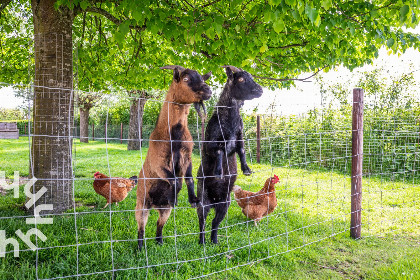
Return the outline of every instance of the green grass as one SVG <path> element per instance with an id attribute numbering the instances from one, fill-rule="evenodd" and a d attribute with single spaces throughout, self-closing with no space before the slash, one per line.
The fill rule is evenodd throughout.
<path id="1" fill-rule="evenodd" d="M 101 209 L 105 204 L 105 199 L 95 193 L 92 187 L 93 173 L 98 171 L 115 176 L 128 177 L 138 174 L 147 151 L 126 151 L 126 145 L 98 142 L 83 144 L 75 140 L 74 147 L 75 199 L 77 207 L 65 215 L 55 217 L 52 225 L 37 226 L 48 239 L 44 242 L 38 239 L 38 252 L 20 252 L 20 258 L 14 258 L 12 252 L 0 260 L 0 279 L 21 279 L 50 278 L 80 274 L 87 274 L 79 279 L 112 279 L 112 269 L 116 279 L 154 279 L 192 278 L 210 274 L 209 278 L 250 279 L 420 279 L 419 265 L 420 241 L 419 209 L 420 185 L 407 182 L 386 180 L 382 178 L 369 178 L 364 181 L 362 239 L 355 241 L 348 236 L 350 217 L 350 178 L 340 173 L 317 170 L 295 169 L 254 164 L 250 167 L 256 172 L 249 177 L 238 175 L 237 186 L 254 191 L 259 190 L 270 175 L 276 174 L 281 178 L 277 188 L 278 207 L 270 216 L 262 220 L 258 228 L 244 217 L 239 207 L 233 202 L 219 232 L 219 245 L 207 244 L 203 246 L 198 244 L 198 223 L 195 210 L 189 207 L 185 185 L 179 196 L 180 200 L 164 229 L 164 245 L 155 245 L 154 238 L 158 214 L 152 210 L 146 229 L 146 249 L 140 253 L 136 251 L 137 226 L 134 217 L 135 191 L 130 192 L 126 199 L 117 206 L 112 206 L 113 213 Z M 0 140 L 0 171 L 6 171 L 7 178 L 12 178 L 16 169 L 23 176 L 28 176 L 28 138 L 18 140 Z M 22 207 L 25 201 L 22 187 L 20 199 L 13 198 L 13 194 L 0 195 L 0 217 L 15 217 L 0 220 L 0 230 L 6 230 L 6 237 L 16 237 L 15 231 L 20 229 L 25 233 L 34 226 L 26 225 Z M 198 168 L 201 159 L 195 154 L 193 160 L 194 168 Z M 211 212 L 207 221 L 207 231 L 215 213 Z M 29 249 L 24 243 L 20 241 L 20 249 Z"/>

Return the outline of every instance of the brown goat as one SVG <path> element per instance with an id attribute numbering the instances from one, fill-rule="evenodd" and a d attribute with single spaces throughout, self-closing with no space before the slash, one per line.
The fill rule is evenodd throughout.
<path id="1" fill-rule="evenodd" d="M 211 96 L 210 87 L 204 82 L 211 76 L 211 72 L 202 76 L 196 71 L 178 66 L 165 66 L 160 69 L 173 69 L 173 79 L 158 118 L 157 124 L 150 137 L 149 149 L 138 178 L 136 213 L 136 218 L 138 225 L 138 247 L 140 251 L 143 245 L 145 227 L 147 223 L 150 208 L 155 208 L 159 213 L 159 218 L 157 222 L 156 241 L 162 244 L 162 229 L 170 215 L 172 209 L 177 203 L 177 196 L 182 186 L 182 181 L 184 177 L 188 190 L 189 202 L 193 208 L 200 202 L 194 192 L 194 183 L 192 173 L 192 164 L 191 157 L 193 146 L 193 140 L 189 131 L 187 119 L 190 107 L 192 103 L 203 105 L 203 100 L 208 100 Z M 199 110 L 199 105 L 195 107 Z"/>

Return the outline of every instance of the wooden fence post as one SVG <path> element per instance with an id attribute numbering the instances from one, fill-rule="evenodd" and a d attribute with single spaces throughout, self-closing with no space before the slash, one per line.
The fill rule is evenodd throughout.
<path id="1" fill-rule="evenodd" d="M 260 117 L 261 116 L 257 115 L 257 130 L 256 134 L 257 146 L 257 153 L 256 157 L 257 163 L 260 163 L 260 155 L 261 145 L 260 140 L 261 142 L 260 127 Z"/>
<path id="2" fill-rule="evenodd" d="M 123 140 L 122 142 L 123 136 L 123 123 L 121 123 L 120 138 L 120 144 L 122 144 Z"/>
<path id="3" fill-rule="evenodd" d="M 352 160 L 351 183 L 351 223 L 350 234 L 352 238 L 357 239 L 361 237 L 362 191 L 363 156 L 363 89 L 355 88 L 353 91 L 353 100 L 352 123 Z"/>

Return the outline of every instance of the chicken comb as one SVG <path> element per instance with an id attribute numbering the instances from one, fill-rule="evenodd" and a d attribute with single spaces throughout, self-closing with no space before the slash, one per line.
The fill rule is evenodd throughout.
<path id="1" fill-rule="evenodd" d="M 94 176 L 97 176 L 100 172 L 99 171 L 95 173 Z"/>
<path id="2" fill-rule="evenodd" d="M 274 180 L 275 178 L 274 182 L 275 180 L 274 184 L 275 183 L 279 182 L 279 177 L 278 176 L 274 174 Z"/>

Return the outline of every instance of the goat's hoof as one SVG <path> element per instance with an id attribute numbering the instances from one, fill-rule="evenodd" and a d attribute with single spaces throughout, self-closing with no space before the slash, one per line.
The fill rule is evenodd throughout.
<path id="1" fill-rule="evenodd" d="M 200 200 L 196 197 L 192 197 L 194 198 L 190 198 L 189 201 L 190 204 L 192 208 L 197 208 L 200 204 Z"/>
<path id="2" fill-rule="evenodd" d="M 244 171 L 243 169 L 243 174 L 247 176 L 249 176 L 254 172 L 250 169 L 245 169 Z"/>
<path id="3" fill-rule="evenodd" d="M 163 239 L 161 238 L 156 238 L 156 242 L 158 245 L 162 245 L 163 243 Z"/>
<path id="4" fill-rule="evenodd" d="M 168 202 L 170 206 L 170 207 L 175 208 L 176 205 L 177 207 L 177 201 L 173 201 L 169 200 Z"/>

